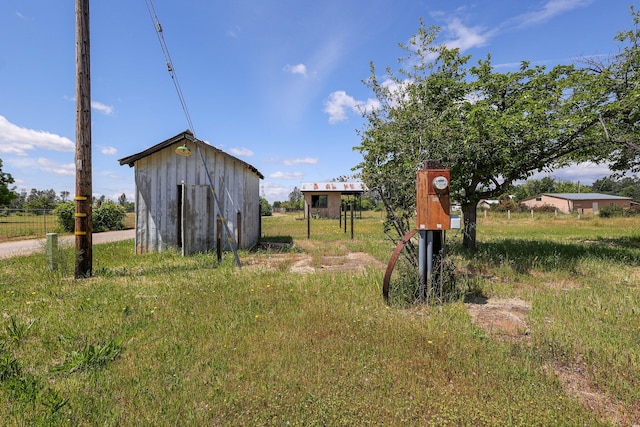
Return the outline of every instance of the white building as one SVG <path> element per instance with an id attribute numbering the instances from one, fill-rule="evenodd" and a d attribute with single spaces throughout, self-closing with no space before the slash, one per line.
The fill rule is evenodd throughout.
<path id="1" fill-rule="evenodd" d="M 170 247 L 181 248 L 183 254 L 216 250 L 217 217 L 223 218 L 240 248 L 248 248 L 257 243 L 260 237 L 260 223 L 259 180 L 265 178 L 255 167 L 196 138 L 187 130 L 150 148 L 119 160 L 120 165 L 127 165 L 135 168 L 135 186 L 136 252 L 162 251 Z M 176 148 L 185 146 L 180 156 L 176 152 Z M 219 206 L 215 203 L 213 195 L 217 195 Z M 215 193 L 210 188 L 209 174 Z"/>

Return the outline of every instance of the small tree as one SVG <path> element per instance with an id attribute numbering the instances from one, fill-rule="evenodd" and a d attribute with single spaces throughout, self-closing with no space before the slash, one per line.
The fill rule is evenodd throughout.
<path id="1" fill-rule="evenodd" d="M 271 216 L 272 214 L 272 208 L 266 198 L 260 197 L 260 212 L 262 216 Z"/>
<path id="2" fill-rule="evenodd" d="M 15 191 L 15 187 L 11 188 L 10 189 L 9 185 L 15 182 L 11 174 L 2 172 L 2 161 L 0 158 L 0 206 L 5 206 L 10 204 L 12 200 L 18 197 L 17 193 Z"/>
<path id="3" fill-rule="evenodd" d="M 403 49 L 409 54 L 400 60 L 408 68 L 401 68 L 396 75 L 387 68 L 387 80 L 380 81 L 373 63 L 367 84 L 377 97 L 380 107 L 364 114 L 368 121 L 361 133 L 361 145 L 355 148 L 363 154 L 363 161 L 357 166 L 369 188 L 378 192 L 387 210 L 386 231 L 395 230 L 398 238 L 412 228 L 415 205 L 415 186 L 416 172 L 426 160 L 436 159 L 451 170 L 451 188 L 454 198 L 461 203 L 464 220 L 463 247 L 474 250 L 476 244 L 476 207 L 479 200 L 494 198 L 506 192 L 513 182 L 524 179 L 543 169 L 566 165 L 572 155 L 592 153 L 597 141 L 590 132 L 599 123 L 601 106 L 609 97 L 601 93 L 595 77 L 572 66 L 557 66 L 550 70 L 524 62 L 516 72 L 501 73 L 494 71 L 490 56 L 473 66 L 467 66 L 470 56 L 461 56 L 459 50 L 435 44 L 438 29 L 425 27 L 422 21 L 418 32 Z"/>

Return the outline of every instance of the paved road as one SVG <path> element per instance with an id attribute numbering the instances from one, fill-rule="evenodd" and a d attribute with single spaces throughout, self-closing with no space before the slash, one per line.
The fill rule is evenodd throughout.
<path id="1" fill-rule="evenodd" d="M 47 239 L 34 239 L 30 240 L 25 240 L 0 243 L 0 259 L 22 255 L 26 255 L 38 252 L 44 253 L 44 247 Z M 98 233 L 94 233 L 92 237 L 93 244 L 98 244 L 135 238 L 135 229 L 124 230 Z M 73 245 L 75 241 L 73 236 L 63 236 L 59 238 L 59 244 L 66 244 Z"/>

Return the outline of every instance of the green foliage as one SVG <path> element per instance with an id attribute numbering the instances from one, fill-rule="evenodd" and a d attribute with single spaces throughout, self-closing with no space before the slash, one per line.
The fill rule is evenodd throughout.
<path id="1" fill-rule="evenodd" d="M 524 184 L 518 185 L 514 185 L 508 190 L 509 194 L 514 196 L 515 202 L 519 202 L 527 198 L 547 193 L 587 193 L 592 192 L 592 188 L 567 180 L 561 181 L 549 176 L 539 179 L 529 179 Z"/>
<path id="2" fill-rule="evenodd" d="M 125 228 L 124 219 L 126 215 L 125 208 L 122 206 L 110 201 L 105 201 L 92 211 L 92 216 L 93 232 L 101 232 L 113 230 L 121 230 Z"/>
<path id="3" fill-rule="evenodd" d="M 622 177 L 614 175 L 602 178 L 594 182 L 591 187 L 593 191 L 630 198 L 636 202 L 640 201 L 640 177 L 636 176 L 626 176 Z"/>
<path id="4" fill-rule="evenodd" d="M 260 212 L 261 216 L 271 216 L 272 214 L 272 210 L 271 206 L 266 198 L 260 197 Z"/>
<path id="5" fill-rule="evenodd" d="M 13 316 L 9 316 L 9 322 L 6 326 L 6 330 L 7 336 L 16 341 L 22 340 L 33 326 L 35 323 L 35 321 L 25 322 L 21 321 L 12 315 Z"/>
<path id="6" fill-rule="evenodd" d="M 392 231 L 396 239 L 412 227 L 411 219 L 415 208 L 415 173 L 426 160 L 435 159 L 451 171 L 451 188 L 464 213 L 464 247 L 474 249 L 476 240 L 476 206 L 479 200 L 495 198 L 506 191 L 514 181 L 525 179 L 538 170 L 565 165 L 573 155 L 590 152 L 598 141 L 591 139 L 589 131 L 598 124 L 602 104 L 608 97 L 597 90 L 595 77 L 572 66 L 557 66 L 550 70 L 523 61 L 518 71 L 501 73 L 494 69 L 490 56 L 471 67 L 467 64 L 471 57 L 436 43 L 438 29 L 425 27 L 422 21 L 418 32 L 403 49 L 409 54 L 402 61 L 403 67 L 395 75 L 389 68 L 385 81 L 381 81 L 373 63 L 367 85 L 374 93 L 381 107 L 366 113 L 368 122 L 361 132 L 361 145 L 355 148 L 363 154 L 363 161 L 358 165 L 369 188 L 378 192 L 387 209 L 387 229 Z"/>
<path id="7" fill-rule="evenodd" d="M 612 170 L 640 172 L 640 109 L 638 100 L 640 96 L 640 71 L 637 66 L 640 62 L 640 13 L 632 5 L 630 9 L 633 21 L 633 28 L 618 33 L 616 40 L 620 42 L 619 53 L 605 62 L 598 62 L 594 59 L 587 61 L 590 69 L 599 78 L 600 90 L 611 98 L 611 102 L 605 104 L 602 113 L 602 124 L 598 129 L 600 138 L 609 143 L 602 145 L 600 153 L 601 158 L 612 162 L 611 166 Z"/>
<path id="8" fill-rule="evenodd" d="M 622 206 L 610 205 L 606 206 L 603 206 L 603 207 L 599 209 L 599 216 L 603 218 L 619 217 L 624 215 L 625 212 Z"/>
<path id="9" fill-rule="evenodd" d="M 57 217 L 59 226 L 65 232 L 73 232 L 75 227 L 75 206 L 73 202 L 62 202 L 57 205 L 53 212 L 53 214 Z"/>
<path id="10" fill-rule="evenodd" d="M 0 158 L 0 206 L 9 205 L 13 199 L 17 198 L 17 193 L 15 192 L 15 188 L 10 188 L 9 185 L 15 182 L 11 174 L 2 171 L 2 161 Z"/>
<path id="11" fill-rule="evenodd" d="M 78 371 L 87 371 L 93 369 L 98 369 L 103 367 L 108 363 L 118 358 L 122 351 L 122 344 L 118 341 L 114 339 L 110 339 L 101 345 L 91 344 L 87 343 L 81 351 L 73 351 L 67 354 L 63 363 L 54 368 L 54 372 L 59 372 L 72 373 Z"/>
<path id="12" fill-rule="evenodd" d="M 42 210 L 50 210 L 56 208 L 56 200 L 57 196 L 55 190 L 51 189 L 47 190 L 38 190 L 32 187 L 30 194 L 26 198 L 24 202 L 22 207 L 27 210 L 39 211 Z"/>
<path id="13" fill-rule="evenodd" d="M 121 230 L 125 228 L 124 220 L 126 216 L 125 208 L 111 201 L 106 201 L 92 211 L 93 232 L 101 232 L 113 230 Z M 60 227 L 66 232 L 73 232 L 75 227 L 75 206 L 73 202 L 64 202 L 57 205 L 53 213 L 57 216 Z"/>

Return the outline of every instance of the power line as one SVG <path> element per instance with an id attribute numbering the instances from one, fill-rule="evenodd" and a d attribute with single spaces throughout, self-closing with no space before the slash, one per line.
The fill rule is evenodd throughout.
<path id="1" fill-rule="evenodd" d="M 168 47 L 164 38 L 163 30 L 153 5 L 152 0 L 145 0 L 146 5 L 157 35 L 166 63 L 167 69 L 172 79 L 181 105 L 188 123 L 189 129 L 195 136 L 195 131 L 193 125 L 187 106 L 184 96 L 182 92 L 174 66 L 172 62 Z"/>
<path id="2" fill-rule="evenodd" d="M 237 243 L 226 221 L 210 174 L 203 154 L 199 146 L 198 141 L 186 103 L 178 81 L 177 75 L 170 56 L 168 47 L 164 38 L 163 30 L 156 13 L 153 5 L 152 0 L 145 0 L 146 5 L 151 19 L 156 31 L 165 59 L 168 71 L 173 81 L 183 110 L 188 123 L 189 129 L 194 136 L 194 141 L 196 148 L 205 170 L 209 185 L 215 204 L 219 210 L 221 222 L 224 230 L 228 237 L 228 241 L 234 255 L 237 266 L 241 268 L 241 263 L 237 253 Z"/>

